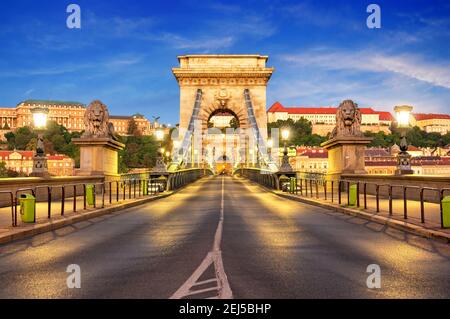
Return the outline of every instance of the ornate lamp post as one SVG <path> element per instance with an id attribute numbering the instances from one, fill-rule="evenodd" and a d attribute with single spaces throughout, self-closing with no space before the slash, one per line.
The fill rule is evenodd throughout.
<path id="1" fill-rule="evenodd" d="M 167 168 L 164 162 L 164 150 L 162 147 L 162 141 L 164 138 L 164 131 L 162 130 L 156 130 L 155 134 L 156 138 L 160 143 L 160 147 L 158 151 L 158 156 L 156 160 L 156 164 L 154 168 L 153 167 L 153 171 L 160 172 L 167 172 Z"/>
<path id="2" fill-rule="evenodd" d="M 284 148 L 282 161 L 280 169 L 281 172 L 292 172 L 293 169 L 292 168 L 289 162 L 288 152 L 287 148 L 287 144 L 286 144 L 289 137 L 289 130 L 287 129 L 283 129 L 282 132 L 282 139 L 284 143 Z"/>
<path id="3" fill-rule="evenodd" d="M 407 152 L 408 148 L 408 144 L 406 138 L 406 134 L 410 126 L 409 123 L 410 115 L 413 108 L 412 106 L 403 105 L 401 106 L 394 106 L 394 112 L 395 112 L 399 130 L 401 135 L 400 150 L 397 159 L 397 168 L 395 172 L 395 175 L 413 174 L 413 170 L 411 168 L 411 155 Z"/>
<path id="4" fill-rule="evenodd" d="M 47 120 L 49 111 L 48 108 L 42 107 L 34 107 L 31 111 L 33 117 L 34 129 L 38 134 L 36 147 L 36 153 L 33 158 L 33 167 L 32 171 L 31 176 L 38 177 L 47 177 L 49 176 L 47 163 L 47 159 L 45 153 L 45 149 L 44 145 L 43 134 L 46 128 Z"/>

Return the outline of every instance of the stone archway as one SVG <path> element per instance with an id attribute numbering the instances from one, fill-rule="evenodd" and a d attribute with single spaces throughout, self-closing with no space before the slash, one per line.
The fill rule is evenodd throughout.
<path id="1" fill-rule="evenodd" d="M 268 56 L 256 55 L 187 55 L 178 57 L 180 66 L 172 69 L 180 88 L 180 132 L 187 132 L 190 121 L 193 116 L 194 106 L 199 88 L 201 92 L 201 102 L 198 114 L 194 119 L 199 122 L 202 133 L 208 130 L 208 121 L 213 113 L 225 110 L 232 112 L 239 121 L 239 127 L 243 130 L 251 128 L 251 123 L 245 101 L 244 90 L 249 90 L 253 106 L 254 118 L 263 138 L 267 138 L 266 91 L 266 87 L 274 69 L 266 67 Z M 199 153 L 204 154 L 205 144 L 202 144 Z"/>

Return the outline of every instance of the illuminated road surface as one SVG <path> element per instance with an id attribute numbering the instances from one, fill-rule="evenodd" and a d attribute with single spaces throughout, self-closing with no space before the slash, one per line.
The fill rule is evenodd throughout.
<path id="1" fill-rule="evenodd" d="M 129 298 L 218 297 L 225 287 L 234 298 L 365 298 L 431 297 L 450 298 L 450 249 L 448 245 L 424 239 L 365 220 L 331 212 L 323 209 L 287 200 L 265 192 L 258 186 L 249 182 L 228 177 L 216 177 L 199 181 L 170 197 L 119 213 L 76 224 L 57 231 L 37 236 L 31 239 L 0 246 L 0 298 Z M 68 289 L 66 283 L 66 269 L 71 263 L 81 266 L 81 289 Z M 369 264 L 378 264 L 381 268 L 381 289 L 368 289 L 366 285 L 367 274 L 366 269 Z M 222 277 L 210 267 L 203 269 L 212 260 L 223 265 Z M 222 204 L 223 222 L 219 225 Z M 192 288 L 194 282 L 202 284 Z"/>

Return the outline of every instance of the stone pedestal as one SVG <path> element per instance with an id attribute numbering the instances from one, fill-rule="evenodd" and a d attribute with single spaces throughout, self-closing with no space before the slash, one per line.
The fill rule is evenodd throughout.
<path id="1" fill-rule="evenodd" d="M 323 143 L 321 146 L 328 151 L 328 176 L 334 178 L 338 178 L 343 174 L 367 174 L 365 167 L 365 151 L 366 145 L 370 143 L 373 139 L 365 137 L 349 136 L 340 136 Z"/>
<path id="2" fill-rule="evenodd" d="M 33 158 L 33 166 L 32 173 L 29 175 L 32 177 L 36 177 L 49 178 L 50 176 L 48 172 L 47 158 L 46 156 L 34 155 Z"/>
<path id="3" fill-rule="evenodd" d="M 80 146 L 80 169 L 77 173 L 77 175 L 85 176 L 100 175 L 114 175 L 118 174 L 118 151 L 123 149 L 125 145 L 110 138 L 78 138 L 72 140 L 74 144 Z"/>

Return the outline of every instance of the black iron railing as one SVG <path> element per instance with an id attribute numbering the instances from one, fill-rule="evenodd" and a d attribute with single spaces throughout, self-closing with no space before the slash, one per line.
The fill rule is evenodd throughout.
<path id="1" fill-rule="evenodd" d="M 38 193 L 40 198 L 34 202 L 34 222 L 36 222 L 37 213 L 36 206 L 36 202 L 47 204 L 47 218 L 51 219 L 55 213 L 54 206 L 60 207 L 56 212 L 63 217 L 67 211 L 67 205 L 71 205 L 71 212 L 76 212 L 80 210 L 78 200 L 82 198 L 83 211 L 89 208 L 104 208 L 107 204 L 112 205 L 120 203 L 124 201 L 140 198 L 147 196 L 154 196 L 167 191 L 178 189 L 204 176 L 206 170 L 200 169 L 186 169 L 167 174 L 167 177 L 151 178 L 138 178 L 135 176 L 128 176 L 124 179 L 114 181 L 110 181 L 87 183 L 78 183 L 58 185 L 41 185 L 33 187 L 17 189 L 15 192 L 9 191 L 0 191 L 1 199 L 8 195 L 9 201 L 7 207 L 11 207 L 11 225 L 14 227 L 18 226 L 18 207 L 20 203 L 20 195 L 27 193 L 31 194 L 36 199 Z M 88 197 L 92 197 L 89 204 Z M 58 201 L 53 200 L 57 197 L 59 197 Z"/>
<path id="2" fill-rule="evenodd" d="M 317 200 L 322 200 L 341 205 L 351 206 L 365 210 L 371 210 L 377 212 L 386 211 L 389 216 L 394 216 L 394 200 L 402 200 L 400 212 L 404 220 L 412 218 L 411 213 L 411 205 L 415 204 L 418 211 L 418 218 L 422 224 L 430 221 L 430 215 L 433 212 L 427 207 L 426 203 L 432 203 L 439 204 L 440 227 L 444 229 L 444 213 L 443 200 L 446 194 L 450 195 L 450 188 L 440 188 L 400 185 L 343 179 L 327 179 L 325 174 L 319 173 L 301 172 L 297 172 L 295 178 L 290 177 L 283 182 L 281 180 L 283 174 L 279 174 L 266 170 L 258 168 L 239 168 L 234 173 L 249 179 L 266 187 L 273 189 L 279 189 L 297 195 Z M 387 204 L 387 210 L 382 210 L 381 204 Z M 398 213 L 398 206 L 395 213 Z"/>
<path id="3" fill-rule="evenodd" d="M 337 196 L 337 204 L 341 205 L 352 206 L 366 210 L 374 210 L 378 214 L 381 210 L 381 202 L 387 202 L 387 212 L 390 216 L 394 216 L 393 200 L 402 200 L 402 217 L 406 220 L 412 217 L 409 214 L 409 208 L 411 204 L 419 205 L 420 222 L 424 223 L 430 219 L 427 216 L 426 203 L 432 203 L 439 204 L 440 224 L 441 228 L 444 228 L 444 214 L 442 201 L 446 194 L 450 194 L 450 188 L 439 188 L 412 186 L 403 185 L 383 184 L 371 182 L 348 180 L 343 179 L 339 180 L 326 180 L 318 178 L 309 179 L 305 178 L 297 179 L 295 189 L 288 189 L 289 193 L 311 198 L 328 201 L 334 203 Z M 372 195 L 372 201 L 374 206 L 370 207 L 368 199 Z M 430 198 L 438 198 L 439 200 L 430 200 Z M 356 186 L 350 191 L 352 185 Z"/>

